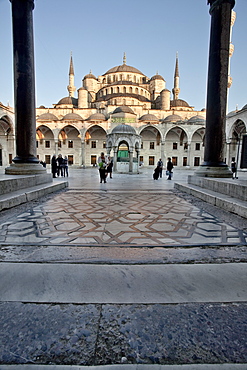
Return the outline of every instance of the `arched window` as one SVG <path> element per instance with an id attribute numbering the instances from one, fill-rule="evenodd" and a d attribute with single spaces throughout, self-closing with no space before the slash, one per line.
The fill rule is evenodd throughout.
<path id="1" fill-rule="evenodd" d="M 131 86 L 129 89 L 130 94 L 131 92 L 131 95 L 133 90 Z"/>
<path id="2" fill-rule="evenodd" d="M 136 87 L 135 92 L 137 95 L 139 91 L 138 92 L 138 88 L 137 89 Z"/>
<path id="3" fill-rule="evenodd" d="M 127 94 L 126 93 L 126 87 L 123 88 L 123 93 Z"/>
<path id="4" fill-rule="evenodd" d="M 117 93 L 120 93 L 120 89 L 121 88 L 117 87 Z"/>
<path id="5" fill-rule="evenodd" d="M 111 90 L 111 94 L 115 93 L 114 92 L 112 87 Z"/>

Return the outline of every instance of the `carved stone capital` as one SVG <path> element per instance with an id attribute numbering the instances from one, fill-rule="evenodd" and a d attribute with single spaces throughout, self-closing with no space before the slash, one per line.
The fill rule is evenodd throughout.
<path id="1" fill-rule="evenodd" d="M 222 5 L 223 4 L 227 3 L 231 4 L 231 8 L 232 10 L 235 5 L 235 0 L 208 0 L 208 5 L 209 3 L 211 7 L 210 8 L 209 13 L 212 14 L 212 13 L 216 8 L 217 7 Z"/>

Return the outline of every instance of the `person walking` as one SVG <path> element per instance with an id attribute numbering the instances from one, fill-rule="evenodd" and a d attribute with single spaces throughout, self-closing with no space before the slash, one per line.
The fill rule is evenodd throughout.
<path id="1" fill-rule="evenodd" d="M 163 164 L 163 162 L 161 158 L 160 158 L 158 162 L 157 161 L 157 166 L 159 169 L 159 177 L 162 178 Z"/>
<path id="2" fill-rule="evenodd" d="M 234 157 L 233 156 L 231 164 L 232 178 L 235 179 L 233 178 L 237 179 L 237 165 Z"/>
<path id="3" fill-rule="evenodd" d="M 172 158 L 168 157 L 167 168 L 167 173 L 168 177 L 167 180 L 171 180 L 172 175 L 173 163 L 172 164 L 171 159 Z"/>

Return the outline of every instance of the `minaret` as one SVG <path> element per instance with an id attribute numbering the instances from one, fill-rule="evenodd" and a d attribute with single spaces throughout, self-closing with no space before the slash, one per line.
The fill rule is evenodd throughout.
<path id="1" fill-rule="evenodd" d="M 71 55 L 70 61 L 69 76 L 69 85 L 67 87 L 69 94 L 70 97 L 74 97 L 74 93 L 76 89 L 76 87 L 74 85 L 74 70 L 72 56 L 72 52 Z"/>
<path id="2" fill-rule="evenodd" d="M 175 74 L 174 75 L 174 88 L 172 89 L 173 97 L 174 100 L 177 100 L 180 92 L 179 83 L 179 76 L 178 59 L 178 52 L 176 55 L 176 56 Z"/>
<path id="3" fill-rule="evenodd" d="M 126 65 L 126 53 L 124 52 L 123 60 L 123 64 Z"/>

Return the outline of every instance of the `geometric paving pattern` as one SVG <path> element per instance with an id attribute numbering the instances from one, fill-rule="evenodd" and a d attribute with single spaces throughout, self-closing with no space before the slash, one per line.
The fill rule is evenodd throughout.
<path id="1" fill-rule="evenodd" d="M 226 223 L 220 221 L 213 215 L 202 210 L 177 196 L 170 190 L 155 193 L 144 191 L 94 191 L 69 190 L 55 195 L 50 199 L 32 207 L 28 210 L 0 224 L 0 243 L 27 243 L 47 245 L 107 245 L 150 246 L 167 245 L 171 246 L 217 244 L 247 243 L 247 233 Z"/>

